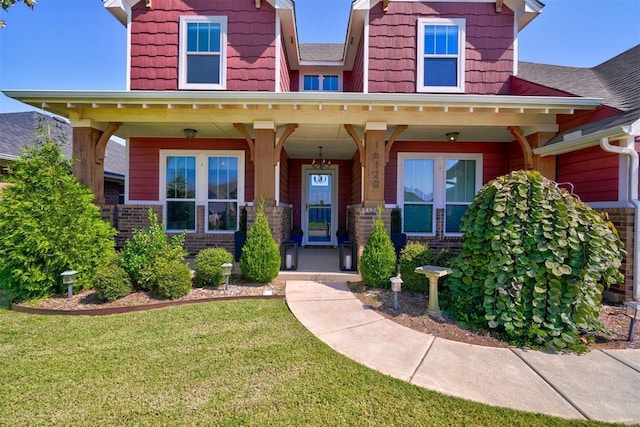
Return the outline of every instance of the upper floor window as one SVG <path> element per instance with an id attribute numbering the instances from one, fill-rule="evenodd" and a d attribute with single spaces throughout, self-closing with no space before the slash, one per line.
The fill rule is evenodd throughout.
<path id="1" fill-rule="evenodd" d="M 183 89 L 226 89 L 226 47 L 227 17 L 182 16 L 180 22 L 180 48 L 179 87 Z"/>
<path id="2" fill-rule="evenodd" d="M 339 91 L 339 75 L 325 75 L 315 74 L 313 75 L 303 75 L 303 91 Z"/>
<path id="3" fill-rule="evenodd" d="M 464 92 L 465 50 L 465 19 L 422 18 L 418 20 L 417 92 Z"/>

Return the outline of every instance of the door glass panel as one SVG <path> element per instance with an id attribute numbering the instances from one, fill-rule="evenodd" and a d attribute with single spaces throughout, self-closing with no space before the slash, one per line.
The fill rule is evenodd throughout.
<path id="1" fill-rule="evenodd" d="M 308 207 L 307 211 L 308 219 L 308 225 L 307 236 L 310 243 L 331 242 L 331 216 L 332 202 L 331 198 L 332 192 L 332 178 L 331 174 L 323 174 L 308 174 Z"/>

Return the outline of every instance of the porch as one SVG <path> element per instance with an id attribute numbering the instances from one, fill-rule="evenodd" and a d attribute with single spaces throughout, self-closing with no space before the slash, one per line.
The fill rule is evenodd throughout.
<path id="1" fill-rule="evenodd" d="M 327 247 L 298 247 L 298 265 L 296 270 L 281 270 L 277 278 L 284 280 L 312 280 L 316 282 L 356 282 L 361 281 L 361 275 L 356 271 L 341 271 L 340 267 L 339 248 Z"/>

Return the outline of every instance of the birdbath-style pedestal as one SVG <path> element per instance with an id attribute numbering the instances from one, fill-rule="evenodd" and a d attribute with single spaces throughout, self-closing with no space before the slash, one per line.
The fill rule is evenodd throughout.
<path id="1" fill-rule="evenodd" d="M 429 280 L 429 300 L 427 312 L 431 317 L 440 317 L 442 313 L 439 307 L 438 296 L 438 279 L 451 273 L 452 269 L 436 266 L 426 265 L 424 266 L 418 267 L 413 271 L 416 273 L 425 275 Z"/>

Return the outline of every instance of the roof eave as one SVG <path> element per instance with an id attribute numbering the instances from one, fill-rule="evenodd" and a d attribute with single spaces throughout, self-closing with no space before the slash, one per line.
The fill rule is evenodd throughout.
<path id="1" fill-rule="evenodd" d="M 581 136 L 573 134 L 566 135 L 564 140 L 553 144 L 540 147 L 533 150 L 534 154 L 539 155 L 543 157 L 553 155 L 558 155 L 580 150 L 599 145 L 600 139 L 604 138 L 613 139 L 619 139 L 633 135 L 632 125 L 630 126 L 617 126 Z"/>

